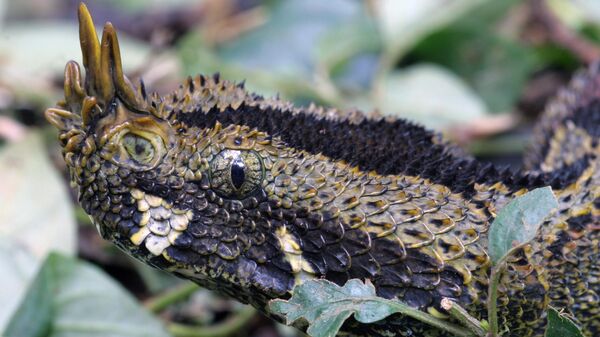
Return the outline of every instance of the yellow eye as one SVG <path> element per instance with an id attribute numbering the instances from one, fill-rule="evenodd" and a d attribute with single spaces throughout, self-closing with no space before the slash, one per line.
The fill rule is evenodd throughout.
<path id="1" fill-rule="evenodd" d="M 141 164 L 147 164 L 151 162 L 155 156 L 155 151 L 154 147 L 149 140 L 139 136 L 131 133 L 127 133 L 127 134 L 123 136 L 122 141 L 123 146 L 128 153 L 132 159 Z"/>
<path id="2" fill-rule="evenodd" d="M 258 154 L 253 151 L 225 150 L 218 154 L 211 162 L 211 186 L 220 194 L 229 197 L 242 197 L 248 195 L 261 185 L 264 175 L 263 163 Z"/>

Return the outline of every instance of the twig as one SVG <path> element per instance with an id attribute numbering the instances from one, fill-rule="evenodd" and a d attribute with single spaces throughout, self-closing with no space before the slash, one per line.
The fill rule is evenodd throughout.
<path id="1" fill-rule="evenodd" d="M 215 21 L 210 24 L 205 26 L 202 34 L 205 43 L 212 45 L 221 44 L 233 40 L 241 35 L 254 29 L 266 23 L 267 19 L 266 9 L 262 6 L 258 6 L 223 18 Z"/>
<path id="2" fill-rule="evenodd" d="M 503 263 L 492 269 L 490 277 L 490 282 L 488 292 L 488 299 L 487 303 L 488 309 L 488 316 L 490 336 L 494 337 L 498 336 L 499 327 L 498 326 L 498 310 L 497 305 L 498 291 L 499 281 L 505 266 Z"/>
<path id="3" fill-rule="evenodd" d="M 237 332 L 247 325 L 250 320 L 256 315 L 257 311 L 251 306 L 247 306 L 226 320 L 216 325 L 204 327 L 202 326 L 195 326 L 172 323 L 168 325 L 168 329 L 171 335 L 175 337 L 225 337 L 230 336 Z"/>
<path id="4" fill-rule="evenodd" d="M 482 337 L 486 336 L 488 331 L 484 328 L 479 320 L 472 316 L 463 308 L 452 300 L 448 298 L 443 298 L 441 302 L 441 307 L 449 313 L 449 314 L 471 330 L 477 336 Z"/>
<path id="5" fill-rule="evenodd" d="M 159 313 L 167 307 L 173 304 L 183 300 L 187 298 L 192 294 L 199 289 L 199 286 L 194 283 L 189 282 L 166 292 L 153 298 L 152 298 L 145 303 L 145 307 L 152 312 Z"/>
<path id="6" fill-rule="evenodd" d="M 488 289 L 488 295 L 487 304 L 489 327 L 489 337 L 497 337 L 499 332 L 498 317 L 498 309 L 497 305 L 498 295 L 498 290 L 501 277 L 508 267 L 508 258 L 524 247 L 530 243 L 526 242 L 513 247 L 492 267 Z"/>
<path id="7" fill-rule="evenodd" d="M 579 36 L 562 23 L 558 17 L 551 11 L 546 2 L 546 0 L 530 0 L 530 4 L 533 16 L 547 29 L 548 38 L 555 43 L 569 50 L 581 60 L 586 63 L 590 63 L 600 58 L 600 48 L 589 41 Z"/>
<path id="8" fill-rule="evenodd" d="M 382 300 L 387 301 L 388 304 L 396 308 L 397 312 L 401 314 L 415 319 L 437 328 L 444 331 L 448 332 L 455 336 L 464 337 L 469 337 L 473 336 L 473 333 L 462 326 L 450 323 L 444 320 L 439 319 L 429 314 L 413 308 L 404 303 L 398 301 L 390 300 Z M 381 300 L 383 299 L 376 299 Z"/>
<path id="9" fill-rule="evenodd" d="M 513 129 L 518 124 L 519 119 L 515 114 L 509 113 L 504 113 L 497 115 L 488 115 L 476 118 L 465 123 L 454 125 L 450 127 L 447 131 L 452 139 L 460 145 L 466 145 L 477 139 L 485 139 L 491 136 L 503 133 Z"/>

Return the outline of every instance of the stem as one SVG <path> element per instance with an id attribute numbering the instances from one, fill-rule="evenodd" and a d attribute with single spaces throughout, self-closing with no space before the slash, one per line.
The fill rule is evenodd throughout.
<path id="1" fill-rule="evenodd" d="M 488 302 L 487 300 L 488 312 L 489 330 L 492 337 L 498 336 L 498 312 L 497 308 L 498 288 L 499 283 L 501 274 L 504 269 L 504 264 L 502 263 L 493 268 L 491 272 L 490 278 L 490 282 L 488 292 Z"/>
<path id="2" fill-rule="evenodd" d="M 561 21 L 552 11 L 545 0 L 531 0 L 530 4 L 533 17 L 539 20 L 545 28 L 549 39 L 558 45 L 569 50 L 582 61 L 588 63 L 592 63 L 600 57 L 600 49 L 592 42 L 580 36 Z"/>
<path id="3" fill-rule="evenodd" d="M 489 287 L 488 288 L 488 297 L 487 304 L 489 327 L 490 337 L 497 337 L 499 332 L 498 319 L 498 311 L 497 307 L 498 291 L 501 276 L 507 266 L 508 258 L 518 250 L 522 248 L 529 243 L 525 242 L 512 248 L 501 258 L 491 270 Z"/>
<path id="4" fill-rule="evenodd" d="M 168 325 L 168 329 L 171 335 L 175 337 L 227 337 L 239 331 L 256 315 L 257 311 L 251 306 L 246 306 L 231 317 L 216 325 L 206 327 L 186 325 L 175 323 L 171 323 Z"/>
<path id="5" fill-rule="evenodd" d="M 526 148 L 526 143 L 524 139 L 512 135 L 510 136 L 502 136 L 491 139 L 482 139 L 473 141 L 468 147 L 468 151 L 474 155 L 478 155 L 479 156 L 484 155 L 488 156 L 520 153 Z"/>
<path id="6" fill-rule="evenodd" d="M 396 301 L 386 300 L 390 305 L 396 308 L 397 312 L 407 316 L 413 318 L 437 328 L 448 332 L 460 337 L 472 337 L 473 333 L 461 326 L 456 325 L 440 319 L 419 310 L 417 310 L 403 303 Z"/>
<path id="7" fill-rule="evenodd" d="M 90 218 L 81 207 L 76 207 L 74 211 L 75 212 L 75 216 L 77 223 L 82 224 L 86 226 L 92 226 L 93 224 Z"/>
<path id="8" fill-rule="evenodd" d="M 172 304 L 176 303 L 183 300 L 187 298 L 192 294 L 199 289 L 199 286 L 194 283 L 187 283 L 172 289 L 162 294 L 152 298 L 145 303 L 147 309 L 154 313 L 158 313 L 160 312 Z"/>
<path id="9" fill-rule="evenodd" d="M 488 331 L 484 328 L 479 320 L 472 316 L 463 308 L 457 303 L 448 298 L 443 298 L 441 302 L 441 307 L 449 313 L 453 317 L 462 323 L 462 324 L 470 329 L 476 335 L 480 337 L 485 337 Z"/>

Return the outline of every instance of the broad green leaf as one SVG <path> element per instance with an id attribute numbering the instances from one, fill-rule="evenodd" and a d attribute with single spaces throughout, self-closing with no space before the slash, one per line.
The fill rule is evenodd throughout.
<path id="1" fill-rule="evenodd" d="M 72 202 L 63 180 L 50 161 L 44 146 L 41 134 L 32 132 L 21 141 L 7 144 L 0 151 L 0 273 L 0 327 L 1 332 L 12 313 L 16 308 L 30 280 L 41 262 L 50 251 L 59 251 L 65 254 L 74 254 L 76 247 L 76 225 L 73 214 Z"/>
<path id="2" fill-rule="evenodd" d="M 57 254 L 50 254 L 46 260 L 28 290 L 27 294 L 4 332 L 4 337 L 74 337 L 78 336 L 145 337 L 167 337 L 168 335 L 159 321 L 143 309 L 129 293 L 95 266 L 72 258 Z"/>
<path id="3" fill-rule="evenodd" d="M 308 280 L 294 290 L 294 294 L 289 301 L 275 300 L 270 303 L 270 309 L 274 312 L 285 316 L 288 325 L 301 318 L 306 319 L 310 325 L 307 331 L 309 335 L 314 337 L 335 336 L 345 320 L 353 314 L 356 320 L 363 323 L 371 323 L 382 319 L 396 312 L 393 308 L 378 301 L 374 286 L 369 283 L 365 284 L 356 279 L 351 279 L 342 288 L 326 280 Z"/>
<path id="4" fill-rule="evenodd" d="M 382 0 L 374 2 L 375 10 L 377 14 L 386 52 L 392 63 L 405 53 L 417 42 L 427 34 L 456 20 L 475 6 L 490 1 L 488 0 L 425 0 L 413 1 Z"/>
<path id="5" fill-rule="evenodd" d="M 362 94 L 366 94 L 371 87 L 378 68 L 382 44 L 380 35 L 373 18 L 363 13 L 358 17 L 331 29 L 320 37 L 316 52 L 316 61 L 320 76 L 327 76 L 331 78 L 331 82 L 344 96 L 337 108 L 347 107 L 348 98 L 352 98 Z M 351 109 L 357 107 L 350 105 Z"/>
<path id="6" fill-rule="evenodd" d="M 558 203 L 550 187 L 544 187 L 536 189 L 516 198 L 510 202 L 499 211 L 496 218 L 492 224 L 489 235 L 489 252 L 492 260 L 495 264 L 502 259 L 514 246 L 523 244 L 532 240 L 545 219 L 549 217 L 558 208 Z"/>
<path id="7" fill-rule="evenodd" d="M 0 238 L 0 274 L 2 277 L 0 280 L 0 303 L 3 303 L 0 307 L 0 332 L 4 329 L 13 312 L 17 309 L 18 305 L 26 290 L 28 284 L 35 274 L 39 264 L 38 260 L 27 248 L 22 246 L 11 240 L 2 241 Z"/>
<path id="8" fill-rule="evenodd" d="M 506 112 L 512 110 L 530 74 L 534 71 L 538 64 L 535 52 L 531 48 L 524 45 L 515 37 L 498 29 L 501 25 L 501 21 L 516 0 L 506 0 L 504 1 L 489 1 L 475 7 L 459 19 L 447 26 L 437 30 L 418 43 L 411 52 L 411 56 L 425 62 L 434 62 L 453 70 L 456 74 L 464 79 L 485 102 L 491 112 Z"/>
<path id="9" fill-rule="evenodd" d="M 439 66 L 424 64 L 420 64 L 391 73 L 385 78 L 383 95 L 377 105 L 384 114 L 398 116 L 419 122 L 431 128 L 442 129 L 450 125 L 467 122 L 485 115 L 486 111 L 485 105 L 477 95 L 458 77 L 449 71 Z"/>
<path id="10" fill-rule="evenodd" d="M 306 103 L 313 100 L 320 102 L 328 102 L 327 93 L 322 93 L 319 86 L 314 83 L 318 60 L 317 47 L 321 38 L 341 26 L 349 26 L 364 13 L 364 6 L 358 2 L 341 0 L 324 1 L 316 0 L 291 0 L 272 2 L 272 6 L 265 7 L 268 11 L 267 21 L 261 26 L 237 39 L 223 43 L 216 48 L 212 47 L 196 34 L 192 34 L 184 38 L 180 44 L 180 51 L 186 74 L 201 73 L 209 74 L 219 72 L 228 79 L 240 81 L 245 79 L 249 89 L 256 91 L 265 96 L 280 94 L 285 98 L 298 103 Z M 342 55 L 348 52 L 339 50 Z"/>
<path id="11" fill-rule="evenodd" d="M 360 3 L 342 0 L 321 1 L 317 0 L 290 0 L 275 3 L 269 15 L 269 20 L 262 26 L 239 39 L 222 46 L 219 51 L 219 55 L 225 62 L 240 65 L 247 69 L 263 69 L 275 73 L 297 75 L 310 78 L 314 65 L 314 55 L 320 36 L 328 31 L 357 18 L 362 12 L 362 7 Z"/>
<path id="12" fill-rule="evenodd" d="M 257 92 L 266 97 L 281 94 L 285 99 L 293 100 L 297 103 L 302 100 L 319 100 L 319 95 L 309 81 L 301 76 L 297 77 L 292 75 L 274 73 L 258 68 L 256 69 L 246 68 L 240 65 L 228 63 L 220 57 L 216 50 L 212 50 L 203 40 L 199 34 L 191 33 L 183 38 L 178 44 L 179 54 L 184 67 L 183 72 L 185 75 L 199 73 L 208 75 L 219 72 L 223 78 L 234 81 L 240 82 L 246 79 L 246 88 L 251 91 Z"/>
<path id="13" fill-rule="evenodd" d="M 550 308 L 548 311 L 548 323 L 545 334 L 545 337 L 584 337 L 583 333 L 571 319 L 565 315 L 560 313 L 554 308 Z"/>
<path id="14" fill-rule="evenodd" d="M 316 280 L 309 280 L 294 288 L 291 300 L 272 300 L 269 304 L 269 308 L 272 313 L 285 317 L 286 323 L 290 325 L 302 318 L 308 322 L 307 333 L 313 337 L 328 337 L 336 335 L 346 319 L 353 315 L 357 322 L 368 324 L 379 321 L 395 313 L 399 313 L 411 317 L 454 335 L 466 336 L 470 333 L 464 328 L 432 316 L 397 300 L 390 300 L 377 296 L 374 286 L 368 281 L 364 283 L 358 279 L 350 279 L 345 285 L 341 287 L 327 280 L 320 279 Z"/>
<path id="15" fill-rule="evenodd" d="M 372 18 L 361 13 L 358 17 L 331 28 L 319 38 L 316 48 L 316 58 L 319 64 L 329 70 L 333 70 L 349 60 L 354 56 L 364 53 L 378 53 L 382 47 L 382 42 L 378 31 L 374 21 Z"/>

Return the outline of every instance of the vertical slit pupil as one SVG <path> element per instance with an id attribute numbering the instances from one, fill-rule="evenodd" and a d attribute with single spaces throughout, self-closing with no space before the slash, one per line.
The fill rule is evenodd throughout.
<path id="1" fill-rule="evenodd" d="M 245 166 L 242 158 L 238 157 L 233 160 L 231 164 L 231 181 L 235 189 L 238 190 L 241 188 L 245 180 Z"/>

